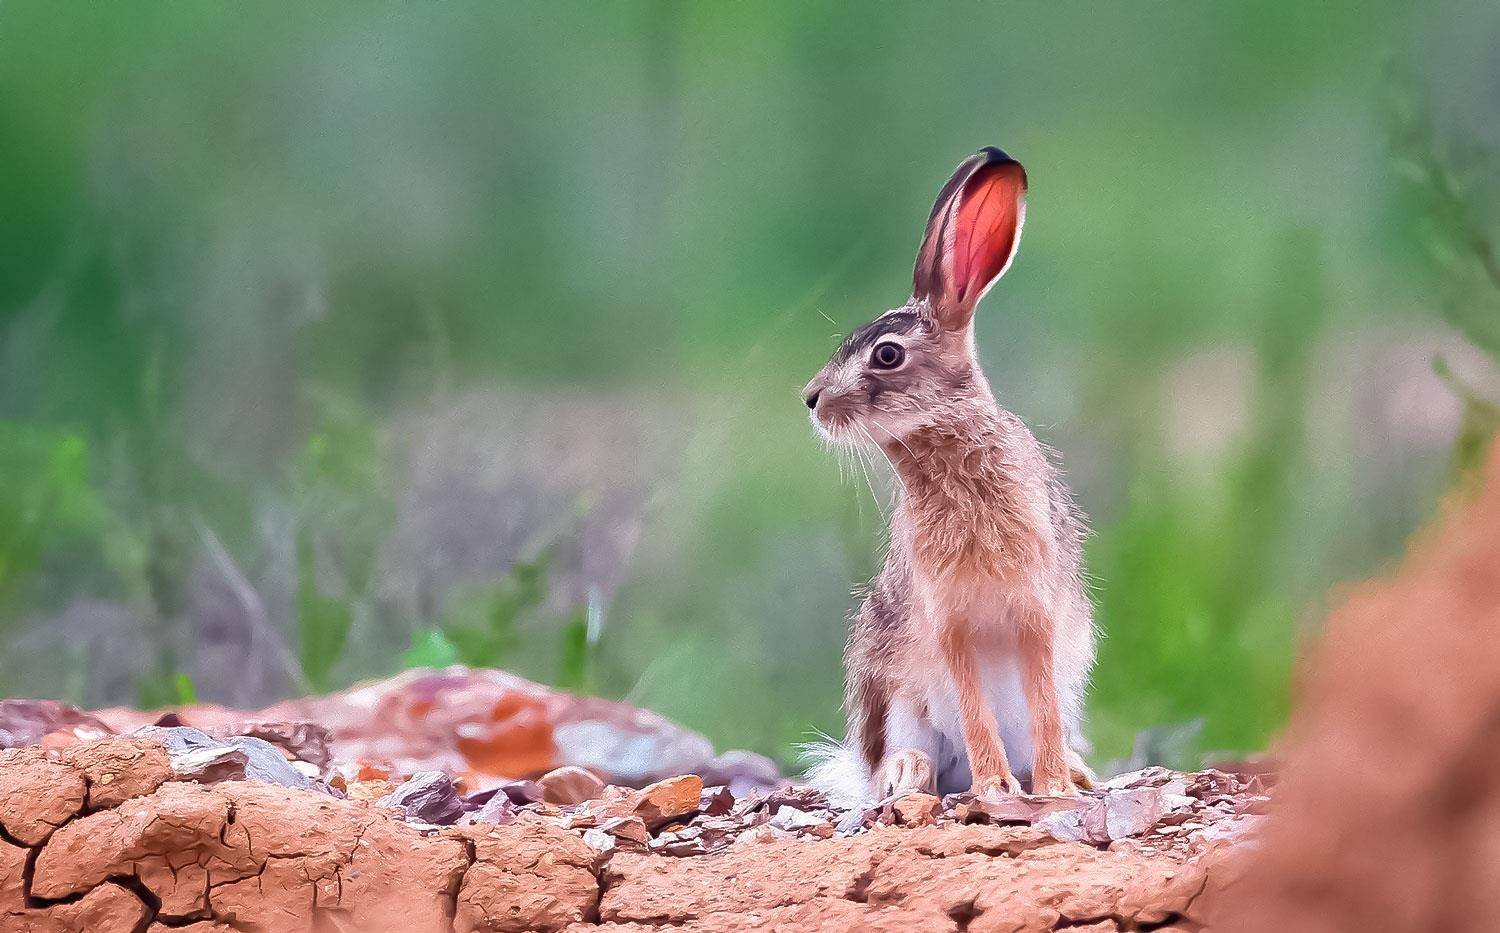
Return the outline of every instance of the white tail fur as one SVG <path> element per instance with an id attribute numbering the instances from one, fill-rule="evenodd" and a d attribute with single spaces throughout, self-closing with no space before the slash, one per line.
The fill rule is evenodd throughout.
<path id="1" fill-rule="evenodd" d="M 824 736 L 824 740 L 801 745 L 802 759 L 808 766 L 806 779 L 809 784 L 822 791 L 835 806 L 852 809 L 865 806 L 873 802 L 870 786 L 870 776 L 858 751 Z"/>

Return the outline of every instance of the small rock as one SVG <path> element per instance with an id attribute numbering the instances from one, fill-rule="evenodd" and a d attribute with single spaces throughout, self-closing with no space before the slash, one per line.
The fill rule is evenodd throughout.
<path id="1" fill-rule="evenodd" d="M 629 810 L 641 818 L 647 826 L 653 829 L 697 811 L 703 788 L 702 779 L 695 775 L 682 775 L 649 785 L 627 799 L 632 805 Z"/>
<path id="2" fill-rule="evenodd" d="M 215 739 L 198 729 L 181 726 L 162 727 L 151 727 L 141 731 L 159 739 L 167 749 L 174 774 L 179 779 L 209 784 L 224 780 L 242 780 L 246 775 L 248 756 L 233 745 Z M 113 774 L 105 773 L 98 782 L 107 786 L 113 779 Z"/>
<path id="3" fill-rule="evenodd" d="M 46 736 L 66 731 L 72 744 L 97 740 L 115 731 L 93 715 L 57 701 L 21 699 L 0 699 L 0 749 L 29 745 L 39 742 Z M 60 743 L 53 742 L 49 747 L 60 747 Z"/>
<path id="4" fill-rule="evenodd" d="M 1164 789 L 1161 794 L 1161 801 L 1164 814 L 1187 811 L 1194 807 L 1197 803 L 1196 799 L 1189 796 L 1169 792 Z"/>
<path id="5" fill-rule="evenodd" d="M 300 789 L 313 789 L 316 785 L 311 778 L 297 770 L 275 746 L 262 739 L 250 736 L 234 736 L 224 739 L 217 739 L 198 729 L 184 726 L 170 727 L 153 727 L 142 728 L 141 733 L 158 739 L 166 747 L 174 773 L 178 778 L 210 784 L 225 780 L 249 780 Z"/>
<path id="6" fill-rule="evenodd" d="M 553 770 L 544 775 L 536 782 L 540 787 L 542 799 L 548 802 L 561 805 L 579 804 L 597 797 L 603 792 L 604 783 L 589 770 L 576 766 L 564 766 Z"/>
<path id="7" fill-rule="evenodd" d="M 602 824 L 598 829 L 622 841 L 632 843 L 645 847 L 650 838 L 646 823 L 639 816 L 628 816 L 611 819 Z"/>
<path id="8" fill-rule="evenodd" d="M 784 806 L 806 811 L 824 810 L 830 806 L 825 795 L 816 788 L 800 785 L 794 785 L 776 789 L 765 796 L 765 808 L 774 813 Z"/>
<path id="9" fill-rule="evenodd" d="M 814 814 L 789 807 L 783 807 L 773 814 L 766 825 L 783 832 L 795 835 L 804 835 L 822 838 L 830 838 L 834 833 L 834 826 L 830 821 Z"/>
<path id="10" fill-rule="evenodd" d="M 516 806 L 506 794 L 495 793 L 482 803 L 478 809 L 464 814 L 458 821 L 463 824 L 481 823 L 508 824 L 516 820 Z"/>
<path id="11" fill-rule="evenodd" d="M 994 797 L 959 794 L 945 798 L 945 803 L 952 807 L 956 819 L 961 823 L 1024 824 L 1038 823 L 1048 815 L 1090 807 L 1095 801 L 1089 798 L 1036 797 L 1024 795 L 1009 795 Z"/>
<path id="12" fill-rule="evenodd" d="M 1144 786 L 1162 786 L 1177 778 L 1176 772 L 1160 766 L 1152 766 L 1121 774 L 1099 783 L 1099 790 L 1120 790 Z"/>
<path id="13" fill-rule="evenodd" d="M 768 823 L 756 826 L 740 834 L 735 841 L 736 845 L 744 844 L 769 843 L 776 841 L 785 835 Z"/>
<path id="14" fill-rule="evenodd" d="M 542 789 L 537 782 L 528 780 L 508 782 L 500 785 L 499 790 L 507 796 L 518 806 L 541 802 L 544 798 Z"/>
<path id="15" fill-rule="evenodd" d="M 913 826 L 924 826 L 933 824 L 942 813 L 942 801 L 934 795 L 923 793 L 911 793 L 900 797 L 892 804 L 897 823 L 902 825 Z"/>
<path id="16" fill-rule="evenodd" d="M 357 765 L 355 772 L 350 779 L 362 781 L 381 780 L 389 781 L 392 776 L 392 768 L 388 765 L 379 765 L 364 761 L 360 761 Z"/>
<path id="17" fill-rule="evenodd" d="M 607 854 L 615 850 L 617 843 L 616 837 L 599 828 L 591 828 L 584 832 L 582 838 L 585 843 L 601 854 Z"/>
<path id="18" fill-rule="evenodd" d="M 1042 816 L 1035 821 L 1035 825 L 1045 830 L 1055 838 L 1065 842 L 1082 842 L 1097 846 L 1107 845 L 1111 841 L 1106 825 L 1104 805 L 1095 799 L 1088 807 L 1055 811 Z"/>
<path id="19" fill-rule="evenodd" d="M 843 836 L 853 835 L 864 830 L 879 821 L 881 808 L 863 809 L 856 808 L 848 811 L 840 818 L 836 825 L 836 831 L 838 835 Z"/>
<path id="20" fill-rule="evenodd" d="M 732 750 L 719 755 L 703 767 L 702 772 L 705 779 L 715 784 L 722 784 L 738 792 L 747 791 L 753 788 L 775 786 L 781 779 L 779 768 L 771 759 L 756 753 L 740 750 Z"/>
<path id="21" fill-rule="evenodd" d="M 737 815 L 749 814 L 764 806 L 764 798 L 760 790 L 752 789 L 746 793 L 739 795 L 731 812 Z"/>
<path id="22" fill-rule="evenodd" d="M 448 825 L 457 821 L 464 812 L 464 806 L 451 777 L 439 771 L 422 771 L 414 775 L 390 794 L 377 800 L 377 806 L 402 808 L 407 819 L 435 825 Z"/>
<path id="23" fill-rule="evenodd" d="M 705 854 L 710 854 L 720 851 L 733 843 L 739 827 L 732 828 L 721 826 L 703 826 L 697 838 L 697 842 Z"/>
<path id="24" fill-rule="evenodd" d="M 1106 830 L 1110 840 L 1120 839 L 1140 835 L 1157 822 L 1163 813 L 1162 794 L 1158 788 L 1144 787 L 1127 791 L 1111 793 L 1104 797 Z"/>
<path id="25" fill-rule="evenodd" d="M 228 739 L 239 737 L 249 737 L 263 740 L 281 749 L 286 757 L 306 762 L 320 771 L 329 765 L 332 759 L 331 750 L 332 732 L 323 726 L 304 721 L 261 722 L 249 721 L 226 728 L 213 730 L 216 737 Z"/>
<path id="26" fill-rule="evenodd" d="M 685 857 L 705 854 L 706 850 L 701 840 L 704 831 L 702 828 L 689 826 L 676 830 L 663 832 L 650 842 L 651 851 L 676 857 Z"/>
<path id="27" fill-rule="evenodd" d="M 1045 829 L 1056 838 L 1063 841 L 1077 841 L 1103 847 L 1115 841 L 1140 836 L 1157 823 L 1161 813 L 1161 795 L 1158 787 L 1142 786 L 1129 791 L 1114 791 L 1101 798 L 1082 798 L 1083 807 L 1047 813 L 1035 821 L 1036 825 Z"/>
<path id="28" fill-rule="evenodd" d="M 1187 790 L 1187 794 L 1204 798 L 1217 795 L 1233 795 L 1241 790 L 1243 782 L 1234 775 L 1213 769 L 1207 769 L 1196 773 Z"/>
<path id="29" fill-rule="evenodd" d="M 704 816 L 722 816 L 728 814 L 734 809 L 736 798 L 728 786 L 706 787 L 700 796 L 698 809 Z"/>
<path id="30" fill-rule="evenodd" d="M 293 766 L 275 746 L 265 740 L 251 736 L 236 736 L 225 741 L 244 752 L 247 757 L 245 779 L 306 789 L 313 786 L 313 781 Z"/>
<path id="31" fill-rule="evenodd" d="M 599 813 L 586 807 L 580 807 L 564 817 L 563 827 L 569 829 L 589 829 L 597 827 L 601 821 Z"/>
<path id="32" fill-rule="evenodd" d="M 396 787 L 389 780 L 382 780 L 354 781 L 347 781 L 344 788 L 349 799 L 368 801 L 376 801 L 393 793 Z"/>

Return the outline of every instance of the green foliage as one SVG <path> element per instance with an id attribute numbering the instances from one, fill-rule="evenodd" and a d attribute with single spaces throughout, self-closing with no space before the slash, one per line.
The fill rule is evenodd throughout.
<path id="1" fill-rule="evenodd" d="M 565 689 L 581 693 L 595 693 L 593 665 L 595 643 L 591 638 L 588 610 L 579 610 L 567 619 L 562 629 L 562 649 L 561 660 L 556 680 L 557 685 Z"/>
<path id="2" fill-rule="evenodd" d="M 321 691 L 327 691 L 332 685 L 331 676 L 334 666 L 343 653 L 353 619 L 353 612 L 348 600 L 324 595 L 319 590 L 314 567 L 315 560 L 310 534 L 299 535 L 297 546 L 297 589 L 296 598 L 299 651 L 298 655 L 303 673 L 312 687 Z"/>
<path id="3" fill-rule="evenodd" d="M 136 693 L 135 702 L 140 709 L 154 709 L 195 704 L 199 701 L 195 682 L 185 673 L 144 673 L 135 680 Z M 165 668 L 169 671 L 175 668 L 175 657 L 167 656 Z"/>
<path id="4" fill-rule="evenodd" d="M 326 691 L 339 683 L 335 678 L 358 614 L 374 611 L 372 589 L 381 548 L 387 543 L 394 520 L 394 504 L 389 485 L 389 471 L 380 445 L 376 423 L 354 403 L 330 391 L 312 391 L 308 398 L 319 417 L 319 429 L 311 433 L 292 467 L 289 484 L 300 524 L 296 536 L 296 589 L 295 602 L 299 660 L 302 674 L 313 689 Z"/>
<path id="5" fill-rule="evenodd" d="M 1313 381 L 1313 351 L 1327 315 L 1319 244 L 1302 230 L 1283 237 L 1270 258 L 1281 284 L 1265 298 L 1266 316 L 1256 348 L 1257 390 L 1248 433 L 1211 483 L 1185 482 L 1145 444 L 1135 453 L 1140 460 L 1125 516 L 1100 530 L 1089 551 L 1089 570 L 1100 581 L 1098 621 L 1103 633 L 1095 694 L 1095 739 L 1111 754 L 1123 754 L 1142 722 L 1169 723 L 1202 718 L 1202 748 L 1214 750 L 1261 748 L 1283 721 L 1288 702 L 1288 681 L 1294 644 L 1296 607 L 1288 600 L 1289 567 L 1282 547 L 1298 530 L 1289 521 L 1304 500 L 1306 418 Z"/>
<path id="6" fill-rule="evenodd" d="M 458 587 L 449 593 L 440 627 L 413 631 L 411 644 L 402 658 L 403 665 L 438 668 L 457 663 L 482 667 L 513 667 L 524 629 L 534 630 L 539 638 L 557 640 L 559 664 L 549 680 L 560 688 L 588 693 L 597 688 L 594 672 L 597 646 L 589 620 L 595 605 L 560 619 L 550 618 L 543 607 L 548 594 L 548 565 L 552 556 L 546 552 L 534 561 L 515 563 L 503 578 L 490 583 Z"/>
<path id="7" fill-rule="evenodd" d="M 49 561 L 71 561 L 82 567 L 91 563 L 130 575 L 138 571 L 140 544 L 125 532 L 94 486 L 89 473 L 89 445 L 85 438 L 75 433 L 44 425 L 0 421 L 0 625 L 10 618 L 24 594 L 25 583 Z M 45 593 L 32 593 L 30 598 L 45 599 Z"/>
<path id="8" fill-rule="evenodd" d="M 385 544 L 394 521 L 394 500 L 389 485 L 390 472 L 380 445 L 377 423 L 355 403 L 327 391 L 309 392 L 314 409 L 319 413 L 320 428 L 309 436 L 294 467 L 291 484 L 305 533 L 299 541 L 299 562 L 311 574 L 315 548 L 325 548 L 350 600 L 367 597 L 381 548 Z"/>
<path id="9" fill-rule="evenodd" d="M 1202 719 L 1204 748 L 1256 748 L 1280 721 L 1298 621 L 1334 580 L 1366 573 L 1397 551 L 1436 493 L 1415 453 L 1374 486 L 1348 438 L 1319 438 L 1307 412 L 1334 394 L 1361 395 L 1351 367 L 1316 367 L 1313 347 L 1351 353 L 1391 324 L 1426 326 L 1414 254 L 1436 258 L 1450 322 L 1478 346 L 1497 347 L 1490 187 L 1479 152 L 1439 146 L 1420 105 L 1392 119 L 1413 187 L 1391 184 L 1368 78 L 1393 51 L 1425 63 L 1434 51 L 1407 39 L 1473 8 L 1436 4 L 944 5 L 772 3 L 548 6 L 456 2 L 435 10 L 350 3 L 303 5 L 253 20 L 219 4 L 71 5 L 3 0 L 0 12 L 0 282 L 0 623 L 49 618 L 75 600 L 122 604 L 142 620 L 138 702 L 163 705 L 197 692 L 179 679 L 199 649 L 190 601 L 211 539 L 261 598 L 299 689 L 334 687 L 408 663 L 504 664 L 529 676 L 646 703 L 729 744 L 787 757 L 812 729 L 841 730 L 839 660 L 850 588 L 875 570 L 883 521 L 859 474 L 840 470 L 810 435 L 796 392 L 845 332 L 906 296 L 914 240 L 944 172 L 980 144 L 1011 148 L 1031 171 L 1030 217 L 1019 261 L 979 312 L 978 344 L 999 396 L 1061 450 L 1099 533 L 1088 551 L 1105 636 L 1090 715 L 1101 756 L 1123 754 L 1141 729 Z M 581 609 L 549 605 L 572 581 L 571 538 L 519 507 L 511 554 L 560 547 L 491 581 L 465 564 L 413 585 L 404 525 L 428 503 L 411 493 L 430 428 L 461 411 L 523 410 L 562 399 L 532 437 L 476 420 L 476 500 L 504 508 L 509 454 L 557 457 L 555 497 L 618 508 L 616 526 L 588 532 L 617 550 L 606 591 Z M 1247 352 L 1248 423 L 1222 451 L 1179 453 L 1164 375 L 1197 353 Z M 84 644 L 6 651 L 0 675 L 28 668 L 38 689 L 78 692 L 102 657 Z M 639 448 L 552 451 L 549 430 L 585 435 L 601 402 L 640 419 Z M 1460 461 L 1473 460 L 1499 416 L 1477 388 L 1449 378 L 1467 405 Z"/>
<path id="10" fill-rule="evenodd" d="M 441 668 L 459 663 L 458 650 L 442 631 L 437 629 L 420 629 L 413 632 L 411 645 L 401 659 L 401 663 L 404 668 L 422 667 L 431 668 Z"/>
<path id="11" fill-rule="evenodd" d="M 451 594 L 445 609 L 441 632 L 454 651 L 459 662 L 473 666 L 503 666 L 519 642 L 519 624 L 539 608 L 547 596 L 547 571 L 548 555 L 544 555 L 533 561 L 515 563 L 505 578 L 488 584 L 463 587 Z"/>
<path id="12" fill-rule="evenodd" d="M 176 678 L 176 703 L 180 705 L 192 705 L 198 702 L 196 687 L 190 677 L 184 674 L 179 674 Z"/>
<path id="13" fill-rule="evenodd" d="M 1494 360 L 1500 363 L 1500 255 L 1496 243 L 1500 212 L 1494 208 L 1500 196 L 1500 155 L 1463 134 L 1441 133 L 1434 122 L 1433 108 L 1407 81 L 1392 76 L 1387 82 L 1386 117 L 1391 144 L 1411 210 L 1416 217 L 1416 239 L 1437 287 L 1437 306 L 1445 320 Z M 1464 410 L 1454 458 L 1456 474 L 1466 476 L 1482 463 L 1486 452 L 1500 430 L 1500 399 L 1488 397 L 1465 383 L 1444 359 L 1434 361 L 1435 370 L 1460 400 Z"/>

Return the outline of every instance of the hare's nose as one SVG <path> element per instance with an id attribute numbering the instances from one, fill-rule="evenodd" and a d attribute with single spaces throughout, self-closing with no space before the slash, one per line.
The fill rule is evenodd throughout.
<path id="1" fill-rule="evenodd" d="M 829 385 L 826 375 L 820 372 L 803 388 L 802 397 L 807 407 L 811 410 L 815 410 L 822 392 Z"/>

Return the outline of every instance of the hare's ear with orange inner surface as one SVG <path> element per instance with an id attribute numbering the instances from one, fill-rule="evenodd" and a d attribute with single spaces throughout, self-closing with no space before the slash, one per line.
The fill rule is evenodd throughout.
<path id="1" fill-rule="evenodd" d="M 1008 268 L 1016 253 L 1024 220 L 1027 179 L 1022 165 L 997 148 L 987 147 L 963 162 L 943 187 L 932 210 L 914 270 L 914 298 L 927 302 L 939 326 L 947 330 L 962 330 L 970 325 L 976 304 Z"/>

